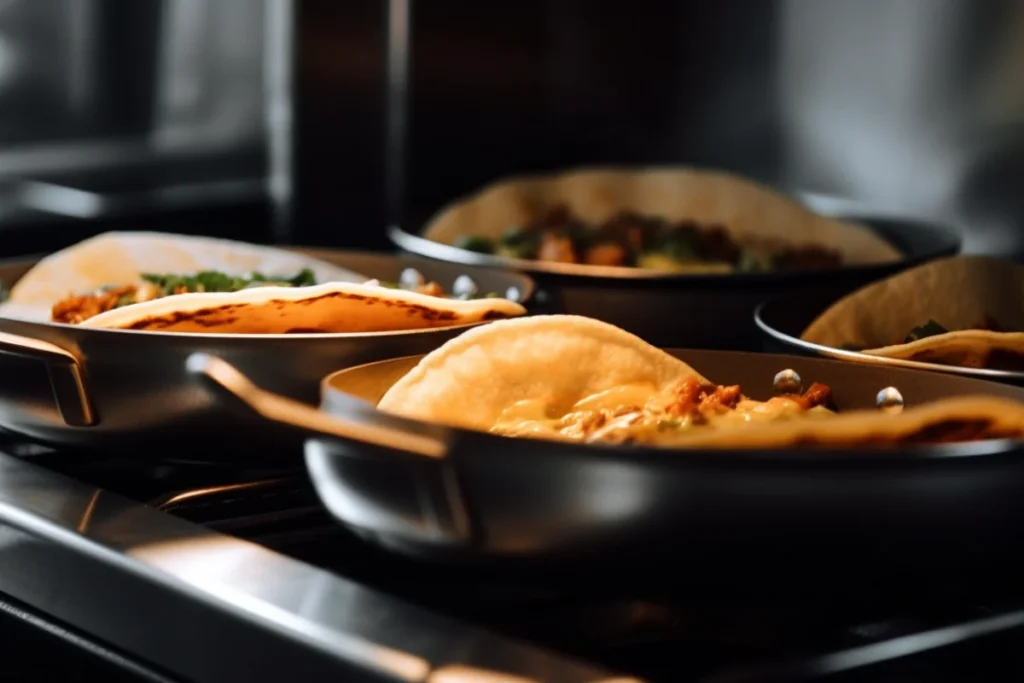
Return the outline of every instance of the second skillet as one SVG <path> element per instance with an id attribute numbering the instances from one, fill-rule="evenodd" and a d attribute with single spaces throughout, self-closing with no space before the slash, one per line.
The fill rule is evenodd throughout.
<path id="1" fill-rule="evenodd" d="M 373 407 L 388 388 L 417 362 L 418 358 L 390 360 L 340 371 L 325 379 L 321 412 L 261 391 L 221 359 L 198 354 L 189 360 L 190 370 L 261 417 L 297 427 L 307 433 L 306 457 L 310 475 L 325 506 L 343 524 L 391 550 L 423 558 L 593 561 L 649 564 L 676 552 L 703 563 L 723 549 L 765 562 L 834 552 L 858 562 L 918 565 L 994 556 L 1011 549 L 1024 515 L 1024 444 L 1016 441 L 991 441 L 887 449 L 703 451 L 600 446 L 517 439 L 423 423 L 385 414 Z M 771 396 L 774 374 L 789 367 L 806 380 L 830 384 L 839 410 L 872 408 L 880 388 L 896 387 L 908 406 L 969 393 L 1024 400 L 1024 389 L 948 375 L 796 357 L 713 351 L 671 352 L 722 384 L 740 384 L 753 399 Z"/>
<path id="2" fill-rule="evenodd" d="M 834 348 L 801 339 L 802 332 L 836 300 L 832 295 L 814 292 L 806 295 L 772 300 L 759 305 L 754 314 L 754 321 L 762 334 L 762 346 L 767 351 L 825 357 L 867 365 L 946 373 L 1024 386 L 1024 371 L 1017 370 L 965 367 L 871 355 L 856 351 Z"/>

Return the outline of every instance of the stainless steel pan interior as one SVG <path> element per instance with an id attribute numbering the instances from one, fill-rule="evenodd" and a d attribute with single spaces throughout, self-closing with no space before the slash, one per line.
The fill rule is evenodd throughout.
<path id="1" fill-rule="evenodd" d="M 209 452 L 227 458 L 275 457 L 270 445 L 281 430 L 271 430 L 263 423 L 241 420 L 236 413 L 226 410 L 185 372 L 185 359 L 194 352 L 214 353 L 227 359 L 277 393 L 315 403 L 320 380 L 327 372 L 370 361 L 430 351 L 464 330 L 466 326 L 394 333 L 271 335 L 227 335 L 177 334 L 91 329 L 69 325 L 27 322 L 0 318 L 0 426 L 51 444 L 134 448 L 141 442 L 149 453 L 167 447 L 217 445 Z M 509 292 L 526 302 L 533 293 L 533 282 L 526 276 L 415 258 L 319 250 L 306 250 L 316 256 L 378 279 L 396 281 L 404 268 L 415 268 L 428 278 L 450 288 L 459 276 L 468 275 L 482 291 Z M 33 265 L 30 260 L 0 264 L 0 280 L 9 286 Z"/>
<path id="2" fill-rule="evenodd" d="M 885 562 L 919 562 L 955 548 L 958 556 L 1015 545 L 1014 525 L 1024 521 L 1024 450 L 1019 442 L 995 441 L 883 450 L 799 451 L 672 451 L 627 447 L 607 447 L 513 439 L 407 420 L 378 412 L 373 406 L 387 388 L 417 362 L 417 358 L 389 360 L 342 371 L 326 378 L 320 412 L 260 390 L 226 362 L 206 355 L 190 358 L 190 369 L 253 415 L 294 426 L 307 435 L 306 464 L 322 501 L 339 521 L 380 544 L 403 553 L 437 559 L 574 560 L 599 557 L 602 563 L 652 561 L 649 556 L 686 548 L 696 557 L 742 549 L 783 558 L 826 547 L 836 552 L 887 552 Z M 907 405 L 963 394 L 986 394 L 1024 401 L 1024 389 L 954 376 L 797 357 L 713 351 L 673 351 L 703 373 L 722 383 L 740 383 L 752 397 L 769 397 L 775 372 L 790 367 L 807 380 L 830 384 L 840 409 L 871 408 L 880 388 L 897 387 Z"/>
<path id="3" fill-rule="evenodd" d="M 758 350 L 761 337 L 751 318 L 755 307 L 766 300 L 808 291 L 827 292 L 836 298 L 865 284 L 934 258 L 958 253 L 962 240 L 953 229 L 900 217 L 888 217 L 852 209 L 840 217 L 863 222 L 895 245 L 906 257 L 899 262 L 869 267 L 847 267 L 834 270 L 785 273 L 719 275 L 664 274 L 636 269 L 584 267 L 587 275 L 558 264 L 512 259 L 472 252 L 432 241 L 394 227 L 389 230 L 390 239 L 403 250 L 450 263 L 507 268 L 530 274 L 538 282 L 538 301 L 547 312 L 576 314 L 603 320 L 623 328 L 658 346 L 671 347 Z"/>

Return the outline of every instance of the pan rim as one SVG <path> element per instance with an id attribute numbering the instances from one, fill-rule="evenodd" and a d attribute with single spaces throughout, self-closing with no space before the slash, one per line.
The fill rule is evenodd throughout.
<path id="1" fill-rule="evenodd" d="M 788 346 L 814 353 L 816 357 L 865 365 L 885 366 L 920 371 L 943 373 L 983 380 L 1011 380 L 1017 382 L 1024 382 L 1024 372 L 983 368 L 969 368 L 865 354 L 860 352 L 844 350 L 806 341 L 774 328 L 763 319 L 762 311 L 775 306 L 783 306 L 787 299 L 775 299 L 760 303 L 754 310 L 754 323 L 766 335 Z"/>
<path id="2" fill-rule="evenodd" d="M 426 354 L 380 360 L 340 369 L 327 375 L 321 382 L 321 397 L 320 408 L 329 414 L 341 409 L 337 401 L 348 401 L 358 405 L 361 414 L 355 418 L 385 421 L 411 431 L 421 432 L 428 430 L 452 443 L 480 440 L 497 443 L 527 442 L 523 447 L 540 444 L 553 457 L 584 455 L 611 461 L 674 467 L 704 466 L 727 467 L 750 465 L 798 465 L 816 467 L 856 466 L 887 467 L 918 465 L 940 461 L 955 463 L 981 458 L 1016 457 L 1024 467 L 1024 439 L 987 439 L 955 443 L 927 444 L 878 448 L 847 447 L 839 448 L 661 448 L 650 446 L 597 443 L 593 444 L 512 437 L 393 415 L 379 410 L 375 404 L 331 386 L 333 378 L 373 366 L 393 364 L 420 358 Z M 843 364 L 835 359 L 817 358 L 818 362 Z M 745 354 L 750 352 L 715 351 L 724 354 Z M 778 357 L 784 354 L 757 354 Z M 463 457 L 469 455 L 455 449 Z M 488 450 L 482 447 L 473 451 Z"/>

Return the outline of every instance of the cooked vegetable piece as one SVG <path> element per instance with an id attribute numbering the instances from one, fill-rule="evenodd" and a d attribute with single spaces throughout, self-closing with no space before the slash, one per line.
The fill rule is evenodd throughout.
<path id="1" fill-rule="evenodd" d="M 661 218 L 622 212 L 599 224 L 588 224 L 578 218 L 563 204 L 548 209 L 529 224 L 509 226 L 496 241 L 468 234 L 454 242 L 457 247 L 480 253 L 494 254 L 509 258 L 587 265 L 637 267 L 672 272 L 690 270 L 694 266 L 711 266 L 710 271 L 762 272 L 832 268 L 843 265 L 839 252 L 817 246 L 797 247 L 754 248 L 737 243 L 722 225 L 701 225 L 692 221 L 670 222 Z"/>
<path id="2" fill-rule="evenodd" d="M 466 235 L 461 237 L 456 241 L 455 246 L 470 251 L 486 254 L 490 254 L 494 252 L 495 245 L 487 238 L 471 235 Z"/>
<path id="3" fill-rule="evenodd" d="M 902 343 L 910 343 L 925 338 L 942 334 L 948 333 L 948 330 L 933 320 L 929 319 L 928 322 L 920 326 L 913 328 Z"/>
<path id="4" fill-rule="evenodd" d="M 246 277 L 234 277 L 218 271 L 204 271 L 191 275 L 157 274 L 143 274 L 142 279 L 160 288 L 165 295 L 192 292 L 234 292 L 255 284 L 270 286 L 309 286 L 317 284 L 312 269 L 304 269 L 291 278 L 269 278 L 261 273 L 255 272 Z"/>

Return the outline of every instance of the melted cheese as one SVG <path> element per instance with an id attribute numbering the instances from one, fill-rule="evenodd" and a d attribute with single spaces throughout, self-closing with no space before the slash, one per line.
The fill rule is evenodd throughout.
<path id="1" fill-rule="evenodd" d="M 762 402 L 741 396 L 732 409 L 719 405 L 680 414 L 671 410 L 673 403 L 678 401 L 678 386 L 659 391 L 651 384 L 640 383 L 619 386 L 584 397 L 565 411 L 557 411 L 552 400 L 538 398 L 526 399 L 512 404 L 502 412 L 490 431 L 508 436 L 529 437 L 576 441 L 605 441 L 620 442 L 631 439 L 656 440 L 658 434 L 677 434 L 693 429 L 733 428 L 796 417 L 820 417 L 834 414 L 828 409 L 819 405 L 806 411 L 801 403 L 791 397 L 779 396 Z"/>

